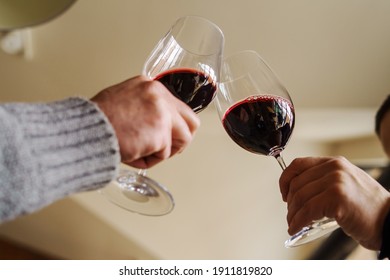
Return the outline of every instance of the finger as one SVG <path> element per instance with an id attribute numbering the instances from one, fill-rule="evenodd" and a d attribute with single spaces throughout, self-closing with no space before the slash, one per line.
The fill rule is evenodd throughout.
<path id="1" fill-rule="evenodd" d="M 132 161 L 123 161 L 124 164 L 131 166 L 135 168 L 142 169 L 147 169 L 148 167 L 146 162 L 144 158 L 139 158 L 139 159 Z"/>
<path id="2" fill-rule="evenodd" d="M 314 197 L 298 210 L 288 223 L 289 227 L 288 231 L 290 235 L 296 234 L 299 231 L 304 227 L 310 225 L 314 221 L 321 219 L 325 217 L 331 218 L 335 218 L 338 210 L 337 205 L 333 200 L 328 200 L 324 203 L 324 198 L 320 195 Z"/>
<path id="3" fill-rule="evenodd" d="M 183 151 L 189 144 L 192 141 L 193 135 L 187 123 L 184 119 L 180 118 L 176 118 L 173 123 L 172 132 L 172 141 L 171 152 L 170 156 L 176 155 L 175 154 Z"/>
<path id="4" fill-rule="evenodd" d="M 172 136 L 172 140 L 171 155 L 172 156 L 183 151 L 189 144 L 191 142 L 196 131 L 200 125 L 200 120 L 198 116 L 193 112 L 191 108 L 181 101 L 174 97 L 173 97 L 176 101 L 177 116 L 173 118 Z"/>
<path id="5" fill-rule="evenodd" d="M 135 168 L 142 169 L 147 169 L 152 167 L 155 165 L 156 165 L 162 161 L 164 160 L 159 156 L 154 155 L 150 155 L 130 162 L 123 162 L 126 164 Z"/>
<path id="6" fill-rule="evenodd" d="M 321 202 L 317 207 L 320 209 L 328 209 L 322 205 L 327 205 L 336 201 L 340 201 L 344 196 L 343 185 L 344 187 L 342 173 L 340 173 L 340 162 L 339 158 L 332 158 L 307 170 L 296 177 L 291 182 L 289 192 L 287 196 L 288 210 L 288 221 L 290 221 L 295 214 L 303 207 L 314 198 L 318 199 L 321 198 Z"/>
<path id="7" fill-rule="evenodd" d="M 292 216 L 288 222 L 289 226 L 289 227 L 288 231 L 290 235 L 293 235 L 300 231 L 302 228 L 309 225 L 315 220 L 321 219 L 323 217 L 323 213 L 321 212 L 319 207 L 316 207 L 316 205 L 312 205 L 315 203 L 316 199 L 313 199 L 313 200 L 307 203 L 301 208 Z"/>
<path id="8" fill-rule="evenodd" d="M 167 158 L 162 158 L 158 153 L 156 154 L 155 154 L 145 157 L 144 160 L 146 164 L 147 168 L 154 167 L 152 166 L 156 165 L 162 161 L 166 159 Z"/>
<path id="9" fill-rule="evenodd" d="M 200 125 L 200 120 L 197 114 L 185 103 L 173 95 L 170 91 L 167 90 L 163 92 L 166 94 L 170 104 L 172 104 L 175 106 L 176 110 L 180 116 L 186 123 L 192 135 L 193 134 L 194 134 Z"/>
<path id="10" fill-rule="evenodd" d="M 317 194 L 330 186 L 328 185 L 333 183 L 332 181 L 328 182 L 324 182 L 332 173 L 338 165 L 333 164 L 338 158 L 321 158 L 321 161 L 317 164 L 310 167 L 305 170 L 298 175 L 291 179 L 286 199 L 286 201 L 290 203 L 294 201 L 296 202 L 294 198 L 299 191 L 300 195 L 301 203 L 303 203 L 307 200 L 312 196 Z"/>
<path id="11" fill-rule="evenodd" d="M 290 190 L 290 183 L 293 179 L 319 163 L 325 162 L 330 158 L 322 157 L 307 157 L 305 158 L 300 158 L 294 159 L 291 163 L 283 172 L 279 180 L 280 192 L 281 190 L 282 197 L 284 201 L 287 201 L 287 197 Z"/>
<path id="12" fill-rule="evenodd" d="M 163 138 L 157 139 L 149 144 L 149 148 L 146 148 L 142 156 L 139 157 L 134 160 L 130 161 L 122 161 L 126 164 L 136 168 L 145 169 L 149 168 L 166 159 L 170 157 L 171 151 L 171 139 L 170 135 L 164 138 L 162 134 L 161 137 Z"/>
<path id="13" fill-rule="evenodd" d="M 186 122 L 192 134 L 195 134 L 200 125 L 200 119 L 198 115 L 192 111 L 192 108 L 190 111 L 186 110 L 184 111 L 180 111 L 181 115 Z"/>
<path id="14" fill-rule="evenodd" d="M 294 192 L 290 191 L 287 198 L 288 209 L 288 213 L 287 220 L 290 221 L 293 216 L 309 201 L 314 197 L 320 195 L 324 192 L 322 180 L 316 180 L 314 181 L 309 183 L 299 189 L 298 191 Z"/>

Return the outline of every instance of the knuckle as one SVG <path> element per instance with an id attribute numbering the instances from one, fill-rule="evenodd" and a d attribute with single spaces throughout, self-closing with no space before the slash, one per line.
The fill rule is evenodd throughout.
<path id="1" fill-rule="evenodd" d="M 341 225 L 345 223 L 346 217 L 346 212 L 343 207 L 339 204 L 336 203 L 336 204 L 331 205 L 333 204 L 328 205 L 328 206 L 324 214 L 329 217 L 333 218 Z"/>
<path id="2" fill-rule="evenodd" d="M 290 181 L 289 188 L 289 195 L 294 196 L 295 196 L 298 191 L 299 187 L 300 187 L 299 178 L 295 177 Z"/>
<path id="3" fill-rule="evenodd" d="M 152 104 L 157 103 L 159 99 L 159 97 L 157 93 L 157 87 L 151 83 L 149 82 L 148 82 L 143 85 L 143 97 L 148 100 L 149 103 Z"/>
<path id="4" fill-rule="evenodd" d="M 348 162 L 346 158 L 342 156 L 337 156 L 335 157 L 330 160 L 330 164 L 336 169 L 340 169 L 340 170 L 346 167 L 347 163 Z"/>
<path id="5" fill-rule="evenodd" d="M 143 96 L 147 98 L 151 102 L 158 102 L 161 98 L 161 94 L 163 86 L 159 82 L 151 80 L 145 80 L 142 84 L 142 86 Z"/>
<path id="6" fill-rule="evenodd" d="M 302 158 L 296 158 L 292 160 L 291 165 L 297 165 L 298 166 L 302 164 L 300 163 L 302 163 L 304 159 Z"/>
<path id="7" fill-rule="evenodd" d="M 343 181 L 343 172 L 339 170 L 336 170 L 329 172 L 324 181 L 324 184 L 326 184 L 329 186 L 327 190 L 331 192 L 334 194 L 338 193 L 342 187 Z"/>
<path id="8" fill-rule="evenodd" d="M 193 121 L 193 130 L 194 132 L 200 127 L 201 123 L 201 122 L 200 118 L 196 114 L 192 112 L 192 113 L 196 115 L 194 116 Z"/>
<path id="9" fill-rule="evenodd" d="M 292 194 L 293 199 L 295 204 L 300 205 L 304 205 L 305 203 L 305 201 L 303 199 L 302 192 L 300 191 L 294 191 Z"/>

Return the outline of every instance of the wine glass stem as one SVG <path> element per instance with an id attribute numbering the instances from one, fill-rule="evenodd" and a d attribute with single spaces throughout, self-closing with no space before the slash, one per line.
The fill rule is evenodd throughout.
<path id="1" fill-rule="evenodd" d="M 139 169 L 138 174 L 138 175 L 142 176 L 146 176 L 147 170 L 145 169 Z"/>
<path id="2" fill-rule="evenodd" d="M 287 169 L 286 168 L 286 165 L 283 158 L 281 154 L 277 154 L 279 155 L 275 155 L 275 157 L 282 169 L 283 170 Z"/>

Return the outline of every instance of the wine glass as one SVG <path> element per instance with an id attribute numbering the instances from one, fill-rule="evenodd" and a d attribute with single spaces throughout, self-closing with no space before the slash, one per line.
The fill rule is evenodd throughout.
<path id="1" fill-rule="evenodd" d="M 194 112 L 198 113 L 204 109 L 215 97 L 219 78 L 224 44 L 224 36 L 219 27 L 209 20 L 195 16 L 187 16 L 178 19 L 163 38 L 159 41 L 144 64 L 143 74 L 164 84 L 171 93 L 192 108 Z M 125 209 L 145 215 L 156 216 L 168 214 L 174 208 L 174 200 L 168 189 L 154 180 L 146 176 L 146 170 L 142 169 L 137 172 L 121 168 L 119 177 L 112 183 L 101 191 L 109 200 Z"/>
<path id="2" fill-rule="evenodd" d="M 281 154 L 289 140 L 295 126 L 295 112 L 293 103 L 288 92 L 278 78 L 262 58 L 254 51 L 241 51 L 224 59 L 221 74 L 221 80 L 219 86 L 219 92 L 215 100 L 216 107 L 224 128 L 232 140 L 247 151 L 257 154 L 275 157 L 282 169 L 287 167 Z M 325 218 L 315 221 L 290 238 L 285 243 L 285 247 L 294 247 L 314 240 L 336 229 L 338 225 L 336 220 Z"/>

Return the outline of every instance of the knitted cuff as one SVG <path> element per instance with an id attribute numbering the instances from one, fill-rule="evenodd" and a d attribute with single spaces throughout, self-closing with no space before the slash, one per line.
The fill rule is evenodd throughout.
<path id="1" fill-rule="evenodd" d="M 5 219 L 24 213 L 28 213 L 73 193 L 96 189 L 107 184 L 116 176 L 120 159 L 118 142 L 113 128 L 106 117 L 94 102 L 80 98 L 70 98 L 65 100 L 49 103 L 12 103 L 1 105 L 4 112 L 2 117 L 8 141 L 1 148 L 7 153 L 6 159 L 9 163 L 6 167 L 6 172 L 2 179 L 2 186 L 3 195 L 0 192 L 0 201 L 3 196 L 0 218 Z"/>

